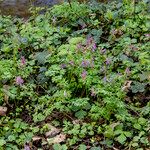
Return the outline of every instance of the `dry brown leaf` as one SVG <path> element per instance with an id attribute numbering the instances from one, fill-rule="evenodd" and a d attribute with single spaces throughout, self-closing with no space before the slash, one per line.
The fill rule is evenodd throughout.
<path id="1" fill-rule="evenodd" d="M 4 99 L 5 103 L 9 106 L 12 107 L 9 103 L 9 98 L 8 93 L 10 86 L 6 85 L 3 85 Z"/>
<path id="2" fill-rule="evenodd" d="M 61 130 L 49 124 L 48 123 L 48 128 L 51 130 L 47 132 L 45 134 L 46 137 L 53 137 L 60 133 Z"/>
<path id="3" fill-rule="evenodd" d="M 75 124 L 80 124 L 82 121 L 79 119 L 75 119 L 77 120 L 73 120 L 72 123 Z"/>
<path id="4" fill-rule="evenodd" d="M 34 141 L 38 141 L 42 139 L 43 138 L 39 136 L 35 136 L 31 139 Z"/>
<path id="5" fill-rule="evenodd" d="M 57 144 L 65 141 L 66 139 L 66 135 L 62 133 L 58 135 L 56 135 L 56 136 L 52 138 L 48 138 L 47 140 L 49 144 Z"/>
<path id="6" fill-rule="evenodd" d="M 122 89 L 124 91 L 128 91 L 131 86 L 132 81 L 126 81 Z"/>
<path id="7" fill-rule="evenodd" d="M 7 107 L 4 107 L 0 106 L 0 116 L 5 116 L 7 111 Z"/>

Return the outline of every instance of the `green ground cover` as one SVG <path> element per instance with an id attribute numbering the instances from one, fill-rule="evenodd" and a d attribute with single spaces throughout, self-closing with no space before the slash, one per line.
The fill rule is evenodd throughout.
<path id="1" fill-rule="evenodd" d="M 93 150 L 149 150 L 150 146 L 150 24 L 149 3 L 145 1 L 141 1 L 135 4 L 127 0 L 121 2 L 111 2 L 107 4 L 92 3 L 90 4 L 82 4 L 72 1 L 71 6 L 67 3 L 61 4 L 48 9 L 44 14 L 39 14 L 34 11 L 32 16 L 26 21 L 22 19 L 5 16 L 0 15 L 0 107 L 0 150 L 21 150 L 39 149 L 47 150 L 51 149 L 58 150 L 84 150 L 88 149 Z"/>

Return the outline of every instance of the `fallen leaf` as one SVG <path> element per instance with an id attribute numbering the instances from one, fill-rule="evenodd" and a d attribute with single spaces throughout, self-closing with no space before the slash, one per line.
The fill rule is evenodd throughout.
<path id="1" fill-rule="evenodd" d="M 39 136 L 35 136 L 31 139 L 34 141 L 38 141 L 42 139 L 43 138 Z"/>
<path id="2" fill-rule="evenodd" d="M 65 141 L 66 139 L 66 135 L 62 133 L 59 133 L 61 134 L 54 136 L 56 137 L 50 138 L 47 139 L 47 140 L 49 144 L 57 144 Z"/>
<path id="3" fill-rule="evenodd" d="M 12 107 L 9 103 L 9 93 L 8 95 L 10 86 L 6 85 L 3 85 L 4 99 L 5 103 L 12 108 L 13 106 Z"/>
<path id="4" fill-rule="evenodd" d="M 82 121 L 79 119 L 75 119 L 77 120 L 73 120 L 72 123 L 75 124 L 80 124 Z"/>
<path id="5" fill-rule="evenodd" d="M 61 130 L 49 124 L 48 123 L 48 128 L 51 130 L 47 132 L 45 134 L 46 137 L 53 137 L 60 133 Z"/>
<path id="6" fill-rule="evenodd" d="M 5 116 L 7 111 L 7 107 L 4 107 L 0 106 L 0 116 Z"/>
<path id="7" fill-rule="evenodd" d="M 127 92 L 131 86 L 132 81 L 126 81 L 124 84 L 123 88 L 122 89 L 122 90 Z"/>

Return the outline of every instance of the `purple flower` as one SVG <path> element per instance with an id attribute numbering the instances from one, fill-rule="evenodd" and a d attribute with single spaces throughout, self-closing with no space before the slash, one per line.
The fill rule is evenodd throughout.
<path id="1" fill-rule="evenodd" d="M 107 82 L 107 78 L 106 75 L 103 79 L 104 82 Z"/>
<path id="2" fill-rule="evenodd" d="M 125 72 L 128 76 L 130 73 L 130 69 L 128 67 L 125 69 Z"/>
<path id="3" fill-rule="evenodd" d="M 30 149 L 29 145 L 25 144 L 24 146 L 24 150 L 30 150 Z"/>
<path id="4" fill-rule="evenodd" d="M 91 62 L 87 60 L 83 60 L 81 64 L 83 68 L 84 67 L 88 67 L 90 63 Z"/>
<path id="5" fill-rule="evenodd" d="M 26 60 L 24 56 L 21 56 L 21 64 L 23 67 L 26 63 Z"/>
<path id="6" fill-rule="evenodd" d="M 93 41 L 93 38 L 92 37 L 88 37 L 86 43 L 86 45 L 87 47 L 91 45 Z"/>
<path id="7" fill-rule="evenodd" d="M 104 54 L 106 51 L 105 47 L 104 49 L 101 49 L 101 53 Z"/>
<path id="8" fill-rule="evenodd" d="M 106 76 L 106 74 L 103 79 L 104 82 L 111 82 L 111 79 L 108 79 Z"/>
<path id="9" fill-rule="evenodd" d="M 106 65 L 110 65 L 111 64 L 111 60 L 108 58 L 106 58 L 106 62 L 105 60 Z"/>
<path id="10" fill-rule="evenodd" d="M 82 48 L 82 44 L 80 43 L 78 44 L 77 45 L 77 49 L 81 49 Z"/>
<path id="11" fill-rule="evenodd" d="M 20 77 L 22 76 L 20 76 L 16 77 L 16 81 L 15 79 L 17 85 L 18 85 L 22 86 L 24 82 L 24 80 Z"/>
<path id="12" fill-rule="evenodd" d="M 91 68 L 94 68 L 94 58 L 91 63 Z"/>
<path id="13" fill-rule="evenodd" d="M 105 67 L 103 65 L 101 69 L 100 67 L 100 73 L 106 72 L 105 71 Z"/>
<path id="14" fill-rule="evenodd" d="M 91 96 L 94 97 L 96 96 L 96 94 L 93 88 L 91 90 Z"/>
<path id="15" fill-rule="evenodd" d="M 94 52 L 95 51 L 97 47 L 95 41 L 92 47 L 92 51 Z"/>
<path id="16" fill-rule="evenodd" d="M 145 34 L 145 37 L 150 37 L 150 34 Z"/>
<path id="17" fill-rule="evenodd" d="M 87 25 L 84 23 L 81 25 L 81 29 L 84 29 Z"/>
<path id="18" fill-rule="evenodd" d="M 73 66 L 75 64 L 73 63 L 75 62 L 71 61 L 68 63 Z"/>
<path id="19" fill-rule="evenodd" d="M 65 64 L 61 64 L 60 68 L 61 67 L 63 69 L 64 69 L 68 66 Z"/>
<path id="20" fill-rule="evenodd" d="M 82 79 L 85 80 L 87 75 L 87 72 L 84 70 L 81 75 Z"/>

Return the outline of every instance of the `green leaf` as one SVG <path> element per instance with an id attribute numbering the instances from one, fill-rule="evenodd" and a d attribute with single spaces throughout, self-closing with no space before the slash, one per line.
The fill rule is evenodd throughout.
<path id="1" fill-rule="evenodd" d="M 47 51 L 42 51 L 44 52 L 40 52 L 36 53 L 35 58 L 38 62 L 40 64 L 44 64 L 45 63 L 48 56 L 49 56 L 49 52 Z"/>
<path id="2" fill-rule="evenodd" d="M 9 137 L 8 135 L 8 140 L 11 141 L 15 141 L 16 137 L 14 135 L 10 135 Z"/>
<path id="3" fill-rule="evenodd" d="M 90 150 L 101 150 L 101 148 L 99 147 L 94 147 L 90 148 Z"/>
<path id="4" fill-rule="evenodd" d="M 124 132 L 125 136 L 128 137 L 132 137 L 132 133 L 130 132 Z"/>
<path id="5" fill-rule="evenodd" d="M 121 135 L 117 137 L 117 141 L 122 144 L 124 144 L 126 140 L 126 136 L 123 134 L 121 134 Z"/>
<path id="6" fill-rule="evenodd" d="M 6 141 L 4 139 L 0 139 L 0 146 L 2 146 L 6 144 Z"/>
<path id="7" fill-rule="evenodd" d="M 75 45 L 79 43 L 82 43 L 84 40 L 84 38 L 80 37 L 75 37 L 69 40 L 69 44 L 71 44 Z"/>
<path id="8" fill-rule="evenodd" d="M 79 149 L 80 150 L 86 150 L 87 149 L 86 145 L 82 144 L 80 144 Z"/>
<path id="9" fill-rule="evenodd" d="M 141 129 L 141 125 L 137 123 L 133 125 L 135 129 L 141 130 L 139 129 Z"/>
<path id="10" fill-rule="evenodd" d="M 77 112 L 76 111 L 75 115 L 77 118 L 82 119 L 87 115 L 87 112 L 82 110 L 81 110 Z"/>
<path id="11" fill-rule="evenodd" d="M 139 74 L 140 80 L 141 81 L 143 81 L 149 78 L 150 74 L 150 72 L 144 72 L 141 74 Z"/>
<path id="12" fill-rule="evenodd" d="M 54 150 L 62 150 L 61 145 L 59 144 L 54 144 L 53 147 Z"/>
<path id="13" fill-rule="evenodd" d="M 121 130 L 115 130 L 114 133 L 115 135 L 119 135 L 120 134 L 124 132 Z"/>
<path id="14" fill-rule="evenodd" d="M 141 125 L 142 125 L 146 124 L 147 120 L 146 119 L 141 117 L 141 118 L 138 119 L 138 123 Z"/>
<path id="15" fill-rule="evenodd" d="M 110 127 L 108 127 L 104 133 L 105 137 L 106 137 L 110 138 L 114 136 L 114 133 L 112 128 Z"/>
<path id="16" fill-rule="evenodd" d="M 138 143 L 132 143 L 133 148 L 134 147 L 138 147 Z"/>

